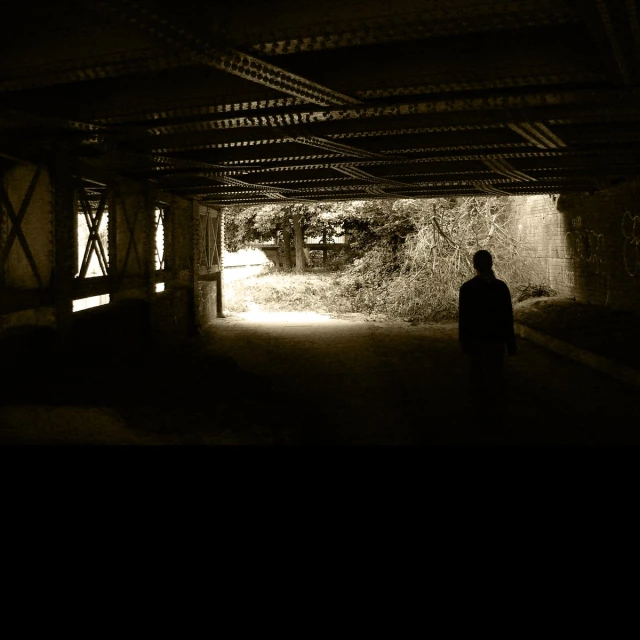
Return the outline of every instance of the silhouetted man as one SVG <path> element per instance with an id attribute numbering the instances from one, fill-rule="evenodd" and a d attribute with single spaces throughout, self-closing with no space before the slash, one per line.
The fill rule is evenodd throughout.
<path id="1" fill-rule="evenodd" d="M 516 353 L 512 303 L 509 289 L 505 282 L 497 279 L 492 269 L 492 256 L 487 250 L 480 250 L 472 257 L 477 276 L 461 285 L 459 296 L 459 338 L 463 351 L 470 356 L 470 379 L 474 402 L 478 410 L 488 410 L 494 416 L 497 405 L 501 401 L 503 365 L 505 346 L 510 356 Z"/>

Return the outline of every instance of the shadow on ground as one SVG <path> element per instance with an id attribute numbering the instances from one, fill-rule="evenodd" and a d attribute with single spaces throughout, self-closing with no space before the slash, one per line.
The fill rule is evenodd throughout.
<path id="1" fill-rule="evenodd" d="M 179 349 L 156 352 L 125 343 L 118 349 L 79 350 L 63 358 L 56 354 L 54 336 L 44 331 L 26 341 L 12 340 L 14 352 L 2 351 L 5 362 L 13 362 L 0 397 L 0 442 L 4 444 L 214 444 L 287 445 L 486 444 L 570 444 L 637 443 L 640 420 L 635 389 L 624 387 L 608 378 L 521 340 L 517 357 L 509 359 L 507 397 L 497 417 L 484 420 L 469 402 L 466 387 L 467 363 L 457 344 L 456 326 L 365 322 L 360 319 L 279 319 L 275 322 L 236 318 L 219 319 L 201 335 Z"/>

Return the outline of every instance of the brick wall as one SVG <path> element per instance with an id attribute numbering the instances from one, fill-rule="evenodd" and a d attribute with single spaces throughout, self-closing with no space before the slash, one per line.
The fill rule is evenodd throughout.
<path id="1" fill-rule="evenodd" d="M 564 297 L 575 297 L 577 301 L 640 312 L 640 181 L 620 185 L 592 194 L 567 194 L 559 197 L 544 195 L 512 198 L 510 205 L 514 213 L 514 232 L 519 233 L 529 255 L 534 256 L 547 275 L 552 286 Z"/>

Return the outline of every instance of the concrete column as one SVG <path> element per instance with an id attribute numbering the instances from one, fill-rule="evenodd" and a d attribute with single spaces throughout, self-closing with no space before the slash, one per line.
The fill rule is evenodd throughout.
<path id="1" fill-rule="evenodd" d="M 216 311 L 219 318 L 224 316 L 224 265 L 223 260 L 224 238 L 224 213 L 219 211 L 217 220 L 218 224 L 219 267 L 216 295 Z"/>
<path id="2" fill-rule="evenodd" d="M 76 243 L 78 211 L 76 194 L 73 182 L 73 173 L 69 152 L 65 149 L 59 149 L 50 164 L 50 174 L 53 182 L 54 198 L 54 262 L 52 282 L 59 350 L 65 351 L 69 348 L 73 323 L 73 284 L 77 263 L 77 248 Z"/>

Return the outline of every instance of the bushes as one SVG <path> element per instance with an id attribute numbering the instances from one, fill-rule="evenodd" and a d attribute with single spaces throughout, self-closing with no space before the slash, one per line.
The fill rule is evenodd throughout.
<path id="1" fill-rule="evenodd" d="M 512 296 L 517 303 L 531 298 L 542 297 L 551 297 L 557 295 L 557 292 L 547 283 L 540 283 L 536 284 L 530 283 L 523 285 L 519 285 L 513 293 Z"/>
<path id="2" fill-rule="evenodd" d="M 462 283 L 475 275 L 472 263 L 473 254 L 480 249 L 488 249 L 494 257 L 494 270 L 497 277 L 505 281 L 519 301 L 529 297 L 554 294 L 548 283 L 544 272 L 518 239 L 507 198 L 492 197 L 484 198 L 471 197 L 453 200 L 423 201 L 405 201 L 402 206 L 410 215 L 414 230 L 408 233 L 399 247 L 382 241 L 368 250 L 345 271 L 341 280 L 341 293 L 351 301 L 354 311 L 382 313 L 394 318 L 413 320 L 450 320 L 457 317 L 458 293 Z"/>
<path id="3" fill-rule="evenodd" d="M 480 249 L 487 249 L 493 254 L 495 275 L 509 285 L 514 301 L 556 294 L 549 285 L 544 271 L 520 240 L 507 197 L 470 198 L 351 203 L 354 219 L 344 221 L 353 240 L 352 249 L 357 258 L 345 266 L 337 264 L 348 256 L 342 253 L 332 256 L 336 264 L 305 274 L 293 275 L 275 274 L 244 281 L 237 311 L 246 310 L 246 305 L 241 299 L 250 298 L 266 310 L 283 311 L 356 312 L 381 315 L 391 318 L 424 321 L 454 320 L 457 316 L 459 287 L 475 274 L 472 263 L 473 254 Z"/>

